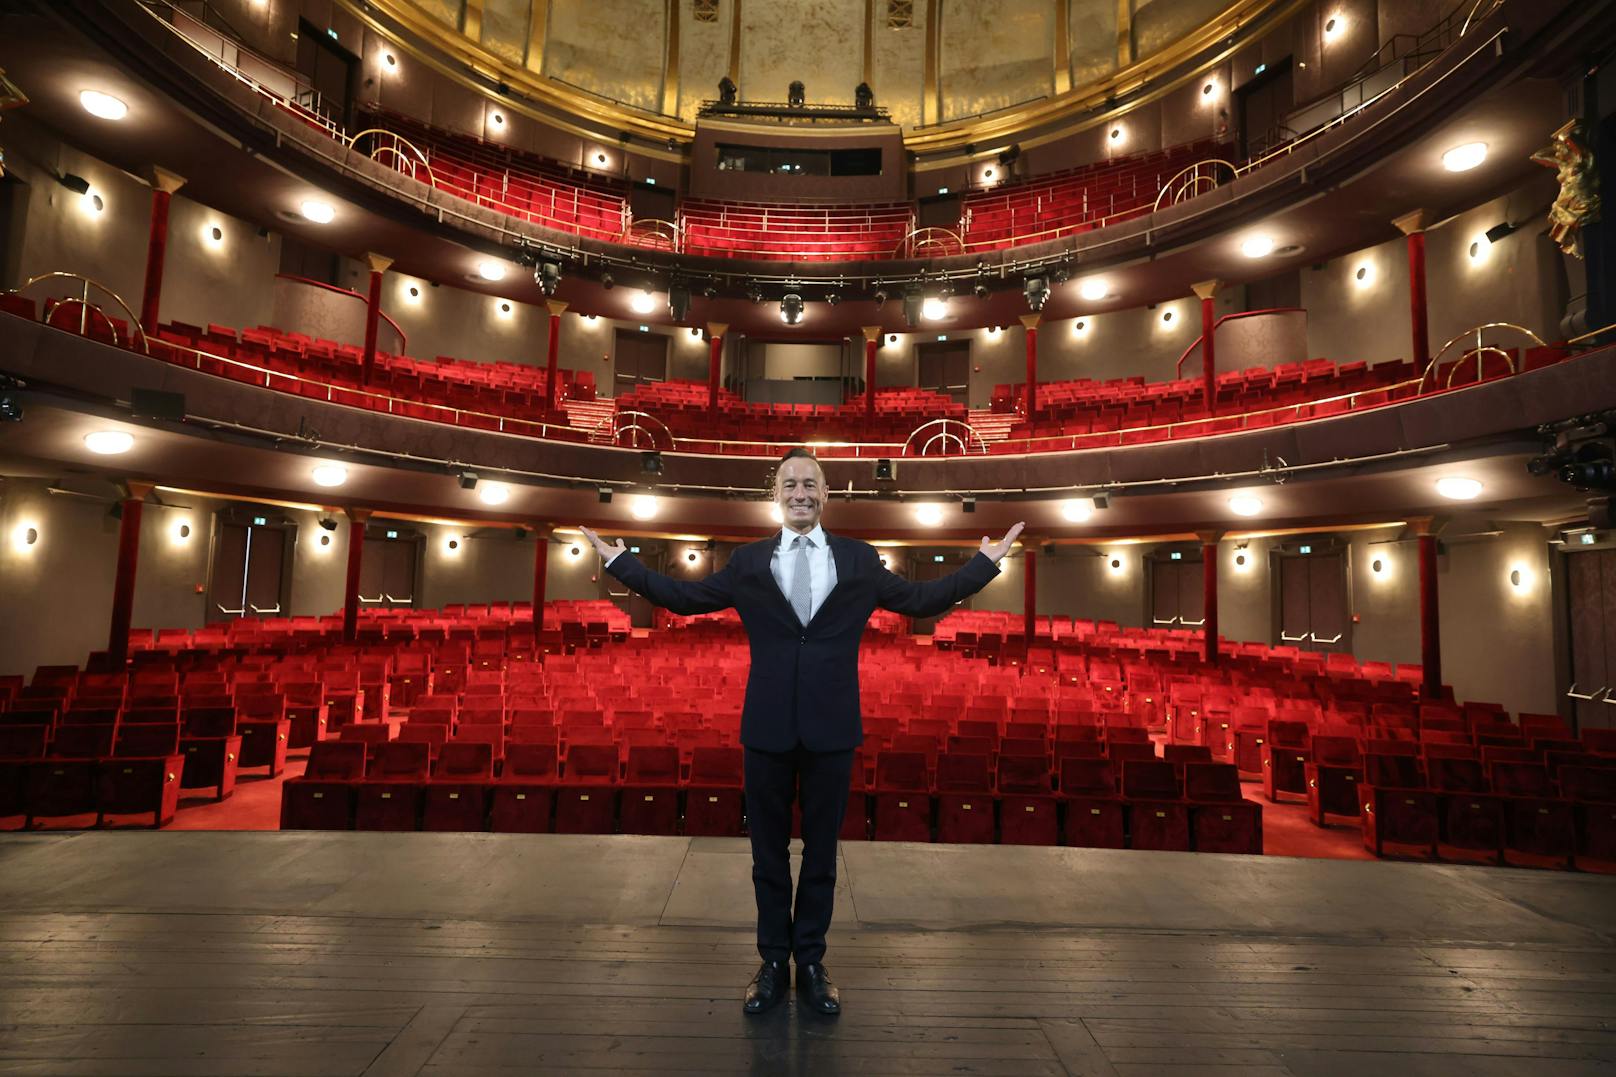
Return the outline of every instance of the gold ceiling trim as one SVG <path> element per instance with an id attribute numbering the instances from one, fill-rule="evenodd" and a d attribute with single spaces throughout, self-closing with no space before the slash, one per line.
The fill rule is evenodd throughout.
<path id="1" fill-rule="evenodd" d="M 1307 6 L 1310 0 L 1236 0 L 1227 9 L 1168 48 L 1126 66 L 1106 78 L 1056 96 L 1001 111 L 988 119 L 967 119 L 904 131 L 905 149 L 920 154 L 945 153 L 996 140 L 1020 143 L 1028 149 L 1104 124 L 1163 97 L 1231 57 L 1239 45 L 1226 45 L 1187 73 L 1166 85 L 1150 88 L 1154 81 L 1258 20 L 1285 21 Z M 408 0 L 335 0 L 336 4 L 420 62 L 481 96 L 493 97 L 487 85 L 409 42 L 397 39 L 373 14 L 379 11 L 410 34 L 490 80 L 504 83 L 537 103 L 600 126 L 595 130 L 512 97 L 501 99 L 506 108 L 582 138 L 605 141 L 624 131 L 653 143 L 692 142 L 695 127 L 674 117 L 622 105 L 566 85 L 494 55 L 465 35 L 429 17 Z M 1018 138 L 1016 133 L 1058 122 L 1064 115 L 1106 109 L 1079 122 L 1027 138 Z M 687 163 L 688 154 L 641 145 L 632 148 L 635 154 L 677 163 Z M 916 166 L 917 172 L 947 167 L 967 158 L 963 156 L 932 160 Z M 1120 107 L 1105 109 L 1106 101 L 1141 92 L 1145 95 Z"/>

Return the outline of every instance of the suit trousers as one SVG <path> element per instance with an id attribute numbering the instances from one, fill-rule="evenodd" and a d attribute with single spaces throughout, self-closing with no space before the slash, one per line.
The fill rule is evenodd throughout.
<path id="1" fill-rule="evenodd" d="M 848 800 L 854 751 L 812 752 L 799 744 L 793 751 L 771 752 L 745 748 L 744 781 L 747 819 L 753 858 L 752 876 L 758 913 L 757 942 L 762 959 L 783 962 L 793 955 L 799 965 L 821 962 L 825 951 L 825 937 L 832 919 L 839 835 Z M 789 849 L 794 801 L 801 801 L 803 855 L 793 912 Z"/>

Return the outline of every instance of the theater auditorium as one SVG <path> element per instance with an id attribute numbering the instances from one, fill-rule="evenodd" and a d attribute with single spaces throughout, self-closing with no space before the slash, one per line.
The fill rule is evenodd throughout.
<path id="1" fill-rule="evenodd" d="M 639 1074 L 1590 1077 L 1616 1068 L 1616 5 L 1585 0 L 3 0 L 0 31 L 0 1073 L 115 1077 Z"/>

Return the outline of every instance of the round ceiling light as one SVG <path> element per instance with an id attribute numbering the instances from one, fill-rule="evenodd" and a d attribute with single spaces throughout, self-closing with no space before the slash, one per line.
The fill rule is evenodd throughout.
<path id="1" fill-rule="evenodd" d="M 648 315 L 654 312 L 657 307 L 656 299 L 651 292 L 643 290 L 633 296 L 631 300 L 631 308 L 636 314 Z"/>
<path id="2" fill-rule="evenodd" d="M 943 512 L 941 506 L 933 503 L 928 503 L 917 506 L 915 513 L 917 521 L 924 526 L 933 527 L 940 525 L 943 519 Z"/>
<path id="3" fill-rule="evenodd" d="M 84 436 L 84 443 L 91 452 L 101 455 L 117 455 L 129 451 L 133 443 L 133 436 L 121 431 L 106 430 L 93 432 Z"/>
<path id="4" fill-rule="evenodd" d="M 506 268 L 501 264 L 492 260 L 483 260 L 478 264 L 477 271 L 478 276 L 485 281 L 496 282 L 504 279 L 506 275 Z"/>
<path id="5" fill-rule="evenodd" d="M 121 120 L 127 115 L 128 107 L 122 100 L 100 91 L 86 89 L 80 92 L 79 99 L 83 108 L 91 114 L 99 118 L 116 121 Z"/>
<path id="6" fill-rule="evenodd" d="M 344 466 L 336 464 L 322 464 L 315 467 L 311 474 L 313 481 L 319 486 L 328 488 L 342 486 L 347 478 L 347 470 Z"/>
<path id="7" fill-rule="evenodd" d="M 1109 296 L 1108 284 L 1104 278 L 1088 278 L 1081 283 L 1079 291 L 1082 299 L 1092 302 L 1104 300 Z"/>
<path id="8" fill-rule="evenodd" d="M 1487 144 L 1479 141 L 1457 145 L 1442 154 L 1442 164 L 1447 171 L 1456 173 L 1471 170 L 1484 162 L 1487 155 Z"/>
<path id="9" fill-rule="evenodd" d="M 478 496 L 483 503 L 492 506 L 504 504 L 510 499 L 510 490 L 508 486 L 502 483 L 494 482 L 485 482 L 478 485 Z"/>
<path id="10" fill-rule="evenodd" d="M 330 223 L 334 218 L 334 208 L 330 203 L 316 199 L 306 199 L 301 202 L 299 209 L 302 216 L 307 220 L 313 223 L 322 224 Z"/>
<path id="11" fill-rule="evenodd" d="M 1246 238 L 1241 245 L 1241 252 L 1245 257 L 1254 259 L 1266 257 L 1274 251 L 1275 244 L 1271 236 L 1264 234 L 1256 234 Z"/>
<path id="12" fill-rule="evenodd" d="M 1438 480 L 1435 485 L 1438 493 L 1447 499 L 1465 501 L 1474 500 L 1482 491 L 1483 485 L 1480 481 L 1466 477 L 1445 477 Z"/>
<path id="13" fill-rule="evenodd" d="M 929 321 L 937 321 L 946 318 L 948 314 L 948 307 L 946 301 L 937 297 L 928 297 L 922 303 L 922 317 Z"/>
<path id="14" fill-rule="evenodd" d="M 1262 511 L 1264 504 L 1260 498 L 1252 495 L 1237 495 L 1229 499 L 1228 504 L 1230 511 L 1239 516 L 1246 517 L 1252 517 L 1257 515 Z"/>
<path id="15" fill-rule="evenodd" d="M 647 495 L 640 495 L 630 500 L 630 513 L 635 519 L 644 521 L 654 518 L 659 510 L 659 500 L 655 496 Z"/>

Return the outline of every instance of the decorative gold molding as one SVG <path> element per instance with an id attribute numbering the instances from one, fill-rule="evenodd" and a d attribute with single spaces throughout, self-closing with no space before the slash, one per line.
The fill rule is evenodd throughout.
<path id="1" fill-rule="evenodd" d="M 924 54 L 923 58 L 922 123 L 936 123 L 941 121 L 941 96 L 939 80 L 939 59 L 940 39 L 938 22 L 940 5 L 939 0 L 927 0 Z"/>
<path id="2" fill-rule="evenodd" d="M 875 0 L 864 0 L 864 16 L 862 50 L 863 57 L 862 68 L 862 80 L 866 85 L 873 80 L 873 40 L 874 34 Z"/>
<path id="3" fill-rule="evenodd" d="M 178 191 L 188 181 L 183 177 L 157 166 L 152 166 L 150 184 L 155 189 L 160 190 L 171 195 Z"/>
<path id="4" fill-rule="evenodd" d="M 1202 300 L 1213 298 L 1221 283 L 1215 279 L 1191 284 L 1192 290 L 1197 297 Z"/>
<path id="5" fill-rule="evenodd" d="M 885 331 L 883 327 L 879 325 L 873 326 L 860 326 L 866 342 L 878 342 Z"/>
<path id="6" fill-rule="evenodd" d="M 367 251 L 363 256 L 369 271 L 373 273 L 385 273 L 393 263 L 392 258 Z"/>
<path id="7" fill-rule="evenodd" d="M 1117 65 L 1119 69 L 1126 69 L 1134 63 L 1132 29 L 1133 0 L 1117 0 L 1116 31 L 1116 47 Z"/>
<path id="8" fill-rule="evenodd" d="M 707 322 L 707 330 L 710 338 L 717 339 L 722 339 L 725 335 L 729 327 L 728 323 L 718 322 Z"/>
<path id="9" fill-rule="evenodd" d="M 728 76 L 738 87 L 740 80 L 740 50 L 742 19 L 741 14 L 742 0 L 731 0 L 731 29 L 729 49 Z"/>
<path id="10" fill-rule="evenodd" d="M 1072 89 L 1070 44 L 1070 0 L 1053 0 L 1054 12 L 1053 88 L 1056 95 L 1068 92 Z"/>
<path id="11" fill-rule="evenodd" d="M 1033 330 L 1037 328 L 1041 320 L 1041 313 L 1027 313 L 1018 315 L 1019 320 L 1027 330 Z"/>
<path id="12" fill-rule="evenodd" d="M 463 0 L 462 33 L 474 43 L 481 44 L 481 35 L 483 0 Z"/>
<path id="13" fill-rule="evenodd" d="M 549 18 L 551 0 L 532 0 L 530 12 L 530 23 L 528 44 L 526 58 L 526 69 L 534 73 L 542 75 L 546 50 Z"/>
<path id="14" fill-rule="evenodd" d="M 544 302 L 550 316 L 557 317 L 564 313 L 569 308 L 569 302 L 552 299 L 546 299 Z"/>
<path id="15" fill-rule="evenodd" d="M 1391 221 L 1395 227 L 1406 236 L 1425 231 L 1429 226 L 1434 217 L 1430 210 L 1423 209 L 1416 209 Z"/>
<path id="16" fill-rule="evenodd" d="M 661 96 L 661 111 L 669 116 L 678 114 L 680 78 L 680 0 L 665 0 L 666 24 L 663 81 Z"/>

